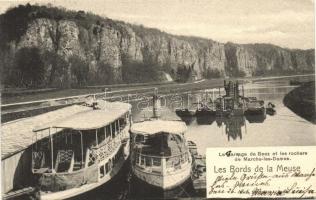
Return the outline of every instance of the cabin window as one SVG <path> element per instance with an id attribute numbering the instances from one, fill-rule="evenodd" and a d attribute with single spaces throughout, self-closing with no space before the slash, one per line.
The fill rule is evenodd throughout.
<path id="1" fill-rule="evenodd" d="M 111 129 L 110 125 L 107 125 L 106 128 L 106 137 L 110 137 L 111 135 Z"/>
<path id="2" fill-rule="evenodd" d="M 116 129 L 116 134 L 120 131 L 119 128 L 119 120 L 117 120 L 116 122 L 115 120 L 116 127 L 115 125 Z"/>
<path id="3" fill-rule="evenodd" d="M 107 162 L 105 165 L 105 173 L 106 175 L 109 171 L 109 164 Z"/>
<path id="4" fill-rule="evenodd" d="M 123 130 L 126 125 L 126 118 L 120 118 L 119 121 L 121 131 L 122 130 L 122 128 Z"/>
<path id="5" fill-rule="evenodd" d="M 112 136 L 113 139 L 115 136 L 115 122 L 111 124 Z"/>
<path id="6" fill-rule="evenodd" d="M 145 163 L 145 157 L 143 156 L 141 156 L 141 161 L 140 165 L 144 165 Z"/>
<path id="7" fill-rule="evenodd" d="M 150 167 L 151 165 L 152 167 L 152 161 L 151 157 L 145 157 L 145 162 L 146 166 Z"/>
<path id="8" fill-rule="evenodd" d="M 166 166 L 167 168 L 171 168 L 173 166 L 172 162 L 170 158 L 166 158 Z"/>
<path id="9" fill-rule="evenodd" d="M 134 163 L 136 164 L 137 163 L 138 165 L 139 161 L 139 154 L 136 154 L 135 157 Z"/>
<path id="10" fill-rule="evenodd" d="M 104 177 L 105 173 L 104 166 L 103 164 L 100 168 L 100 178 Z"/>
<path id="11" fill-rule="evenodd" d="M 142 135 L 138 134 L 137 136 L 136 134 L 135 141 L 137 143 L 145 142 L 144 141 L 144 135 Z"/>
<path id="12" fill-rule="evenodd" d="M 104 128 L 101 128 L 97 130 L 98 142 L 99 144 L 103 142 L 105 139 L 105 137 Z"/>
<path id="13" fill-rule="evenodd" d="M 112 160 L 110 158 L 108 162 L 109 166 L 109 172 L 112 168 Z"/>
<path id="14" fill-rule="evenodd" d="M 161 159 L 159 158 L 153 158 L 153 165 L 156 166 L 161 166 Z"/>

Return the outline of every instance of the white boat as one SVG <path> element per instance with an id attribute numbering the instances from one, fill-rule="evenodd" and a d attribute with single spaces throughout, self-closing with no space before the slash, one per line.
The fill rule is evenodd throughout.
<path id="1" fill-rule="evenodd" d="M 131 127 L 131 154 L 132 172 L 137 178 L 152 186 L 154 186 L 164 190 L 172 189 L 180 185 L 190 178 L 192 159 L 184 135 L 187 128 L 184 122 L 180 121 L 171 121 L 156 119 L 135 123 Z"/>
<path id="2" fill-rule="evenodd" d="M 98 101 L 94 106 L 85 111 L 80 112 L 65 119 L 56 121 L 50 123 L 34 129 L 36 142 L 32 145 L 32 172 L 38 179 L 38 183 L 40 190 L 40 199 L 63 199 L 73 197 L 89 191 L 106 183 L 116 176 L 129 156 L 129 135 L 130 123 L 131 105 L 126 103 Z"/>

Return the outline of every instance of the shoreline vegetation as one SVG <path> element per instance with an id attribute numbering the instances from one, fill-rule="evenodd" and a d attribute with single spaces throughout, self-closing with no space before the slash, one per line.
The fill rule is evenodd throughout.
<path id="1" fill-rule="evenodd" d="M 315 81 L 309 81 L 311 82 L 304 83 L 290 92 L 284 97 L 283 101 L 284 105 L 294 112 L 294 113 L 316 125 L 315 101 Z"/>

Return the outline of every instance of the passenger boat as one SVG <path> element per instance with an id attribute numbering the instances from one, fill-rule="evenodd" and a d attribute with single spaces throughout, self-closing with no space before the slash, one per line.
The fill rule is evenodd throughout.
<path id="1" fill-rule="evenodd" d="M 38 186 L 40 190 L 40 199 L 63 199 L 73 197 L 89 191 L 108 182 L 117 175 L 120 170 L 129 156 L 129 137 L 131 106 L 126 103 L 99 101 L 93 104 L 93 107 L 62 120 L 52 122 L 34 129 L 36 142 L 32 145 L 32 172 L 37 178 Z"/>
<path id="2" fill-rule="evenodd" d="M 185 182 L 190 178 L 192 159 L 184 135 L 187 128 L 184 122 L 178 121 L 169 121 L 157 119 L 134 123 L 131 127 L 131 155 L 132 171 L 135 176 L 142 181 L 152 186 L 165 190 L 169 190 L 175 188 Z"/>

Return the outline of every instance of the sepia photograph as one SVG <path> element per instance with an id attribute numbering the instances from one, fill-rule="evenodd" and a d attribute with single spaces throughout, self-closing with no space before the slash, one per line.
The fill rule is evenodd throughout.
<path id="1" fill-rule="evenodd" d="M 204 199 L 316 199 L 316 137 L 315 88 L 315 9 L 314 0 L 92 0 L 0 0 L 0 63 L 1 85 L 1 198 L 5 200 L 60 200 L 64 199 L 81 200 Z"/>

